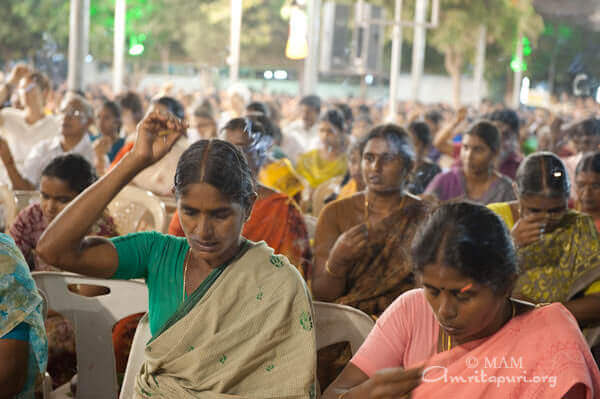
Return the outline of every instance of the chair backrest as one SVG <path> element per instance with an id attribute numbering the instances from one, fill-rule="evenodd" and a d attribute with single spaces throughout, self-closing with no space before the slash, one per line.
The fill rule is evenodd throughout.
<path id="1" fill-rule="evenodd" d="M 317 345 L 317 350 L 326 347 L 335 343 L 345 342 L 349 342 L 352 354 L 356 352 L 367 336 L 375 324 L 374 320 L 362 311 L 348 306 L 330 303 L 315 301 L 314 304 L 315 322 Z"/>
<path id="2" fill-rule="evenodd" d="M 134 397 L 136 376 L 138 375 L 145 359 L 145 347 L 151 336 L 149 325 L 148 314 L 146 314 L 139 321 L 133 340 L 127 364 L 119 398 L 122 399 L 129 399 Z"/>
<path id="3" fill-rule="evenodd" d="M 115 323 L 129 315 L 140 312 L 148 312 L 148 296 L 145 284 L 139 281 L 113 280 L 86 277 L 70 273 L 56 272 L 31 272 L 39 289 L 45 293 L 48 301 L 48 307 L 61 314 L 71 322 L 75 330 L 78 376 L 77 398 L 115 398 L 117 394 L 117 382 L 115 361 L 112 340 L 112 329 Z M 72 284 L 87 284 L 107 287 L 110 291 L 108 294 L 94 297 L 85 297 L 71 292 L 67 287 Z"/>
<path id="4" fill-rule="evenodd" d="M 167 232 L 168 222 L 166 215 L 165 205 L 155 195 L 150 192 L 131 185 L 123 188 L 119 194 L 109 203 L 108 209 L 114 218 L 118 229 L 121 234 L 125 234 L 139 231 L 154 230 L 161 232 Z"/>

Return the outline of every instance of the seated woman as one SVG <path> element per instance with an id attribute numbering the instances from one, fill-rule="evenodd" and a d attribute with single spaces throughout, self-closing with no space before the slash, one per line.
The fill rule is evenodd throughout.
<path id="1" fill-rule="evenodd" d="M 137 233 L 111 239 L 85 237 L 86 232 L 118 192 L 141 170 L 159 161 L 185 131 L 184 123 L 171 115 L 155 111 L 148 114 L 140 124 L 135 145 L 119 164 L 72 202 L 46 230 L 38 245 L 38 254 L 48 262 L 69 271 L 103 278 L 126 279 L 145 278 L 149 293 L 149 324 L 152 337 L 146 347 L 144 364 L 136 380 L 136 398 L 157 397 L 188 398 L 202 396 L 213 397 L 229 395 L 251 398 L 293 397 L 310 398 L 315 389 L 315 334 L 312 322 L 312 305 L 306 285 L 297 270 L 291 266 L 285 257 L 276 255 L 266 244 L 250 242 L 241 236 L 242 227 L 249 217 L 257 196 L 251 171 L 243 154 L 232 144 L 219 140 L 200 140 L 186 150 L 179 161 L 174 182 L 178 210 L 186 238 L 169 236 L 154 232 Z"/>
<path id="2" fill-rule="evenodd" d="M 445 398 L 484 398 L 488 399 L 523 398 L 595 398 L 600 391 L 600 374 L 574 319 L 565 307 L 557 303 L 540 307 L 510 298 L 511 292 L 518 275 L 517 256 L 509 233 L 498 216 L 483 206 L 470 203 L 453 203 L 443 205 L 436 210 L 415 239 L 412 250 L 415 270 L 424 288 L 409 291 L 401 296 L 386 310 L 352 360 L 324 395 L 324 399 L 345 398 L 402 398 L 409 394 L 412 399 L 440 397 Z"/>
<path id="3" fill-rule="evenodd" d="M 79 154 L 69 154 L 55 158 L 43 169 L 40 186 L 40 202 L 28 206 L 19 213 L 10 229 L 10 234 L 23 254 L 31 270 L 40 271 L 57 271 L 58 269 L 45 263 L 36 256 L 36 248 L 39 238 L 53 220 L 73 199 L 87 188 L 96 180 L 96 176 L 90 163 Z M 101 216 L 91 228 L 88 234 L 109 237 L 119 236 L 113 219 L 106 211 Z"/>
<path id="4" fill-rule="evenodd" d="M 514 295 L 535 303 L 548 302 L 562 302 L 582 327 L 597 326 L 600 322 L 600 282 L 600 260 L 598 256 L 600 244 L 592 217 L 573 211 L 569 211 L 567 205 L 570 192 L 570 180 L 564 164 L 554 153 L 540 152 L 527 156 L 518 168 L 516 179 L 518 201 L 506 203 L 490 204 L 489 207 L 501 216 L 510 230 L 519 255 L 521 272 L 515 286 Z M 595 339 L 589 341 L 592 345 L 597 343 Z"/>
<path id="5" fill-rule="evenodd" d="M 495 170 L 495 163 L 500 151 L 501 139 L 497 128 L 491 122 L 481 121 L 471 126 L 463 136 L 460 154 L 461 165 L 453 166 L 451 170 L 437 175 L 428 186 L 425 193 L 433 196 L 442 202 L 454 199 L 468 199 L 484 205 L 495 202 L 509 201 L 515 199 L 511 180 Z"/>
<path id="6" fill-rule="evenodd" d="M 583 156 L 577 165 L 575 172 L 577 203 L 577 209 L 580 211 L 590 215 L 594 220 L 597 231 L 600 231 L 600 152 L 595 152 Z"/>
<path id="7" fill-rule="evenodd" d="M 321 118 L 319 124 L 319 132 L 320 146 L 319 148 L 300 155 L 297 160 L 296 169 L 300 176 L 306 179 L 312 189 L 326 181 L 334 177 L 344 175 L 347 170 L 347 162 L 345 152 L 347 141 L 347 132 L 345 128 L 345 121 L 342 112 L 337 109 L 327 110 Z"/>
<path id="8" fill-rule="evenodd" d="M 21 211 L 10 229 L 10 234 L 23 254 L 29 266 L 32 271 L 60 271 L 55 266 L 47 264 L 37 256 L 36 249 L 40 237 L 57 215 L 76 197 L 96 180 L 92 166 L 86 159 L 77 154 L 67 154 L 54 159 L 43 169 L 40 187 L 41 201 L 31 205 Z M 48 371 L 57 387 L 70 380 L 76 372 L 76 355 L 74 331 L 72 325 L 62 315 L 50 310 L 45 323 L 49 345 L 49 354 Z M 87 233 L 89 235 L 111 237 L 119 235 L 112 217 L 107 212 L 103 212 Z M 91 287 L 84 287 L 80 293 L 84 295 L 98 295 L 98 290 Z M 124 358 L 126 363 L 127 354 Z"/>
<path id="9" fill-rule="evenodd" d="M 296 266 L 307 280 L 312 266 L 312 256 L 307 229 L 302 214 L 295 202 L 285 195 L 258 183 L 256 185 L 258 197 L 252 209 L 250 217 L 243 227 L 242 236 L 250 240 L 257 242 L 264 240 L 277 254 L 285 255 L 292 265 Z M 245 155 L 254 178 L 265 160 L 272 141 L 261 124 L 251 118 L 237 118 L 229 121 L 222 130 L 221 138 L 237 146 Z M 168 233 L 182 238 L 185 234 L 177 210 L 170 221 Z"/>
<path id="10" fill-rule="evenodd" d="M 312 279 L 312 290 L 316 299 L 355 307 L 373 316 L 378 316 L 402 293 L 415 287 L 409 251 L 410 245 L 418 225 L 426 218 L 427 207 L 421 200 L 405 192 L 405 186 L 412 170 L 415 157 L 413 145 L 407 132 L 399 126 L 389 124 L 376 127 L 364 138 L 361 146 L 362 158 L 361 164 L 366 190 L 348 198 L 332 202 L 323 209 L 318 220 L 314 242 L 315 256 L 315 272 Z M 319 371 L 328 374 L 319 376 L 323 389 L 350 357 L 340 355 L 343 347 L 339 346 L 330 352 L 320 352 Z M 334 367 L 327 365 L 336 359 Z"/>
<path id="11" fill-rule="evenodd" d="M 107 161 L 109 165 L 114 159 L 125 143 L 125 138 L 120 136 L 121 126 L 122 128 L 121 111 L 119 106 L 116 102 L 110 101 L 105 101 L 100 109 L 98 113 L 96 122 L 100 135 L 92 137 L 94 149 L 96 156 L 96 170 L 98 175 L 103 175 L 107 166 Z"/>
<path id="12" fill-rule="evenodd" d="M 47 355 L 47 345 L 42 310 L 43 304 L 26 262 L 13 240 L 7 234 L 0 234 L 0 369 L 0 398 L 33 399 L 36 387 L 36 382 L 46 369 Z"/>

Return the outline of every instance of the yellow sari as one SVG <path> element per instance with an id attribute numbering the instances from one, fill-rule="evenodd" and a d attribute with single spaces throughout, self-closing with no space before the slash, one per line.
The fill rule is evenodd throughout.
<path id="1" fill-rule="evenodd" d="M 331 161 L 324 160 L 320 155 L 319 150 L 313 150 L 299 156 L 296 167 L 297 172 L 304 178 L 306 179 L 312 188 L 315 188 L 328 180 L 337 176 L 344 175 L 347 170 L 347 159 L 345 154 Z"/>
<path id="2" fill-rule="evenodd" d="M 258 181 L 262 184 L 283 193 L 292 198 L 297 194 L 303 191 L 304 187 L 301 180 L 294 169 L 289 159 L 283 158 L 270 163 L 264 166 L 261 169 L 258 175 Z"/>

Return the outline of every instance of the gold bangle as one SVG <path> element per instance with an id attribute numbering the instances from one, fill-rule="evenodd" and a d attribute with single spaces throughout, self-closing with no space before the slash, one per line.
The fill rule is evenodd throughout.
<path id="1" fill-rule="evenodd" d="M 325 265 L 325 270 L 328 275 L 337 279 L 345 279 L 345 276 L 343 275 L 336 274 L 331 270 L 329 265 L 329 261 L 327 261 Z"/>
<path id="2" fill-rule="evenodd" d="M 346 395 L 351 391 L 348 390 L 339 395 L 337 399 L 344 399 Z"/>

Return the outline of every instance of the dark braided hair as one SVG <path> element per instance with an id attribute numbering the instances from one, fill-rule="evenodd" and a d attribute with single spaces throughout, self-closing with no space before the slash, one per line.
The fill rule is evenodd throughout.
<path id="1" fill-rule="evenodd" d="M 537 195 L 549 198 L 568 198 L 570 194 L 571 184 L 564 164 L 559 157 L 550 152 L 537 152 L 530 155 L 523 160 L 518 169 L 515 179 L 518 191 L 520 196 L 528 196 Z"/>
<path id="2" fill-rule="evenodd" d="M 215 187 L 223 194 L 246 209 L 250 208 L 255 192 L 255 182 L 245 157 L 243 153 L 235 146 L 223 140 L 214 139 L 212 140 L 200 140 L 192 144 L 181 156 L 177 165 L 174 182 L 175 192 L 178 197 L 185 193 L 186 187 L 191 184 L 202 183 L 207 183 Z"/>

